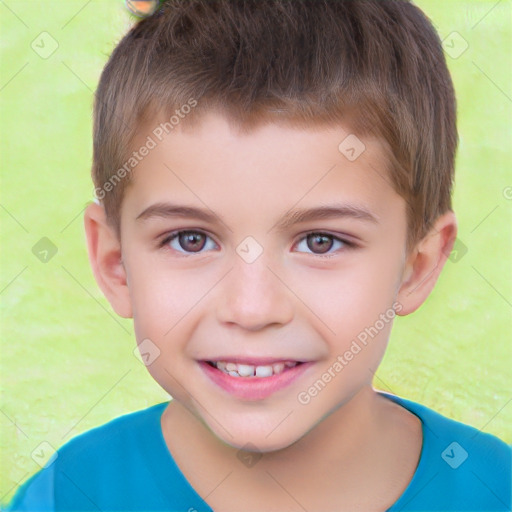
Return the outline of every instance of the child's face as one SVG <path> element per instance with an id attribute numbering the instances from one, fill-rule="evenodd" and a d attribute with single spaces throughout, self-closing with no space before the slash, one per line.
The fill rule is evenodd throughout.
<path id="1" fill-rule="evenodd" d="M 124 198 L 121 213 L 122 254 L 137 340 L 144 343 L 152 362 L 147 368 L 160 385 L 205 423 L 223 441 L 239 448 L 249 442 L 264 451 L 288 447 L 365 386 L 371 385 L 373 373 L 382 359 L 396 310 L 401 311 L 397 296 L 404 272 L 406 232 L 405 201 L 393 190 L 377 140 L 365 139 L 366 150 L 352 162 L 337 148 L 350 132 L 340 128 L 302 130 L 271 124 L 243 136 L 232 130 L 224 118 L 210 113 L 200 124 L 186 131 L 175 129 L 138 164 Z M 206 361 L 252 360 L 306 362 L 271 379 L 228 376 L 209 366 Z M 280 227 L 281 222 L 295 212 L 329 206 L 343 208 L 346 214 L 308 220 Z M 202 210 L 212 221 L 192 216 L 172 216 L 171 207 L 190 207 Z M 142 146 L 158 122 L 143 132 L 134 147 Z M 197 232 L 195 236 L 178 236 L 169 242 L 169 234 L 182 230 Z M 309 236 L 314 231 L 325 236 Z"/>

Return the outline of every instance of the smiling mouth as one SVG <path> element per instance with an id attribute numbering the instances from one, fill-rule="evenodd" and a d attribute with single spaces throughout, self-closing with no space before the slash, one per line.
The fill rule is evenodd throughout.
<path id="1" fill-rule="evenodd" d="M 224 373 L 233 377 L 252 378 L 258 379 L 272 377 L 272 376 L 281 374 L 303 363 L 298 361 L 284 361 L 263 365 L 255 365 L 221 361 L 206 361 L 207 364 L 219 370 Z"/>

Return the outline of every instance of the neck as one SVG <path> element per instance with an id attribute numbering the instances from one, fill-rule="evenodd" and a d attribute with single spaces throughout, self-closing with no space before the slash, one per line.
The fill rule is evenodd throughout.
<path id="1" fill-rule="evenodd" d="M 316 461 L 323 464 L 330 460 L 340 463 L 344 460 L 349 461 L 360 455 L 360 447 L 375 437 L 380 428 L 379 423 L 380 407 L 382 398 L 374 391 L 371 385 L 367 385 L 342 406 L 332 412 L 301 438 L 289 446 L 279 450 L 263 453 L 255 468 L 261 471 L 276 472 L 287 471 L 293 466 L 295 475 L 299 476 L 301 467 L 308 472 Z M 178 439 L 193 439 L 195 457 L 203 459 L 204 465 L 216 469 L 217 476 L 219 467 L 232 468 L 233 462 L 241 457 L 242 450 L 231 446 L 218 439 L 203 422 L 177 401 L 172 401 L 162 417 L 162 425 L 166 441 L 174 457 L 178 460 L 182 446 L 178 446 Z M 252 475 L 257 471 L 252 471 Z"/>
<path id="2" fill-rule="evenodd" d="M 255 510 L 251 507 L 259 500 L 269 512 L 273 510 L 300 510 L 289 506 L 295 496 L 309 505 L 308 510 L 327 510 L 335 500 L 342 500 L 339 510 L 363 511 L 376 510 L 391 506 L 407 486 L 414 473 L 421 449 L 421 425 L 419 419 L 398 405 L 381 396 L 368 384 L 343 405 L 329 414 L 318 424 L 301 438 L 289 446 L 280 450 L 263 453 L 256 464 L 242 465 L 241 451 L 219 440 L 201 421 L 178 402 L 171 402 L 162 416 L 162 428 L 165 440 L 177 465 L 194 489 L 214 510 L 233 511 Z"/>

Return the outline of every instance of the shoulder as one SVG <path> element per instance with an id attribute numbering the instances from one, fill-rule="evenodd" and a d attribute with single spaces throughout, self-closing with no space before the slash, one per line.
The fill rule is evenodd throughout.
<path id="1" fill-rule="evenodd" d="M 155 445 L 159 432 L 159 419 L 167 403 L 161 403 L 139 411 L 123 415 L 115 419 L 76 436 L 58 449 L 52 463 L 34 475 L 21 486 L 8 507 L 8 511 L 38 510 L 46 512 L 57 510 L 66 510 L 70 505 L 75 510 L 89 510 L 100 503 L 110 502 L 111 498 L 118 499 L 119 493 L 124 493 L 131 500 L 130 493 L 140 494 L 140 489 L 150 477 L 145 470 L 147 465 L 141 464 L 141 460 L 147 460 L 160 447 Z"/>
<path id="2" fill-rule="evenodd" d="M 74 437 L 61 447 L 58 452 L 61 464 L 69 459 L 95 459 L 95 452 L 99 452 L 103 454 L 118 450 L 120 446 L 126 446 L 126 443 L 136 442 L 142 436 L 149 435 L 149 432 L 159 425 L 159 419 L 167 403 L 162 403 L 131 413 L 125 414 L 99 426 L 91 429 Z"/>
<path id="3" fill-rule="evenodd" d="M 415 474 L 409 486 L 397 504 L 404 505 L 408 501 L 408 506 L 404 508 L 393 508 L 389 510 L 408 510 L 410 506 L 419 510 L 454 510 L 495 511 L 510 510 L 512 448 L 499 438 L 447 417 L 423 405 L 392 395 L 384 394 L 389 398 L 403 406 L 421 419 L 423 431 L 423 445 L 420 460 Z"/>
<path id="4" fill-rule="evenodd" d="M 53 512 L 55 508 L 53 488 L 54 484 L 54 466 L 52 465 L 43 469 L 31 477 L 22 484 L 5 510 L 7 512 Z"/>

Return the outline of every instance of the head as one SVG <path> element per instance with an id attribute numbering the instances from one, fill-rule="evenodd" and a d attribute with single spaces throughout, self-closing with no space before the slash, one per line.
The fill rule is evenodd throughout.
<path id="1" fill-rule="evenodd" d="M 90 258 L 97 281 L 118 315 L 133 318 L 137 341 L 151 348 L 150 374 L 176 399 L 182 403 L 222 440 L 236 447 L 251 442 L 264 452 L 292 444 L 369 383 L 383 355 L 395 315 L 409 314 L 427 300 L 455 240 L 456 224 L 450 201 L 457 141 L 454 92 L 439 40 L 427 17 L 409 1 L 377 1 L 213 0 L 170 0 L 153 15 L 137 23 L 116 47 L 101 76 L 95 102 L 93 178 L 99 203 L 88 206 L 85 219 Z M 272 393 L 227 391 L 212 382 L 208 362 L 234 359 L 263 366 L 278 361 L 300 362 L 294 381 Z M 292 421 L 267 436 L 292 406 L 296 411 Z M 306 391 L 328 371 L 331 377 L 314 391 Z M 316 209 L 316 218 L 299 217 L 298 210 Z M 195 214 L 183 207 L 203 209 L 203 216 Z M 201 404 L 212 404 L 208 413 Z"/>

